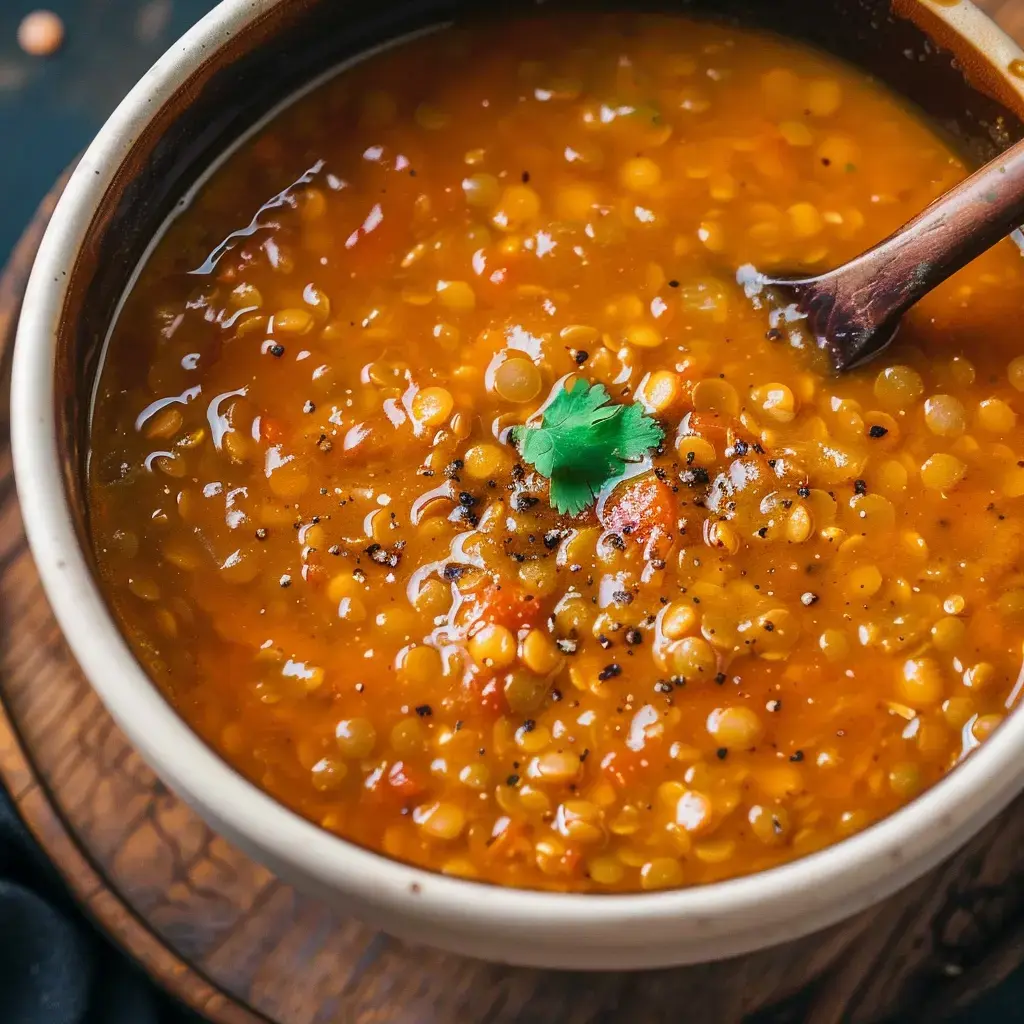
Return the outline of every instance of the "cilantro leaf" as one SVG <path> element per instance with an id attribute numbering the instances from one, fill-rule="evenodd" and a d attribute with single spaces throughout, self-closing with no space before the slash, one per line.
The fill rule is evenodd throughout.
<path id="1" fill-rule="evenodd" d="M 539 427 L 520 426 L 513 429 L 512 437 L 519 446 L 523 459 L 550 481 L 550 502 L 559 513 L 579 514 L 591 504 L 602 487 L 622 475 L 627 463 L 640 459 L 663 439 L 664 431 L 638 404 L 625 405 L 613 404 L 604 386 L 577 379 L 570 390 L 561 390 L 545 410 Z"/>

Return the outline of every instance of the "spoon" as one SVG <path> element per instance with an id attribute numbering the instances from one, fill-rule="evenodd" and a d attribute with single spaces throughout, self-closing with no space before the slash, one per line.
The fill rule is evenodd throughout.
<path id="1" fill-rule="evenodd" d="M 767 288 L 783 309 L 784 319 L 801 318 L 839 373 L 866 363 L 884 349 L 895 337 L 902 315 L 924 295 L 1024 223 L 1024 141 L 1020 141 L 934 201 L 931 205 L 873 248 L 833 270 L 815 277 L 771 277 L 759 274 L 751 267 L 741 268 L 736 277 L 752 297 Z"/>

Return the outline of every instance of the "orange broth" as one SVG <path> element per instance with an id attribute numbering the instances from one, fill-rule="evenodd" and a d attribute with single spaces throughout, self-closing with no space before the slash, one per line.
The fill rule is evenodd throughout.
<path id="1" fill-rule="evenodd" d="M 105 592 L 141 662 L 194 729 L 257 785 L 327 830 L 391 856 L 460 876 L 513 886 L 609 892 L 692 885 L 765 869 L 835 842 L 886 816 L 937 780 L 998 726 L 1015 691 L 1024 637 L 1020 500 L 1024 492 L 1024 358 L 1014 330 L 1024 298 L 1020 253 L 1007 240 L 914 309 L 894 346 L 869 367 L 836 379 L 797 325 L 776 328 L 735 283 L 736 267 L 828 269 L 876 242 L 965 175 L 964 164 L 921 118 L 853 68 L 774 36 L 677 18 L 579 18 L 441 31 L 368 59 L 302 98 L 232 154 L 163 236 L 129 295 L 104 361 L 92 434 L 91 521 Z M 508 435 L 575 378 L 606 384 L 615 402 L 639 402 L 665 428 L 665 443 L 575 518 L 550 508 L 547 480 L 523 462 Z"/>

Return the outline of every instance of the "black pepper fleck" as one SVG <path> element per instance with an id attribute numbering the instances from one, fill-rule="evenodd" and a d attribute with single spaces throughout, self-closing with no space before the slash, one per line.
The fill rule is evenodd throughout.
<path id="1" fill-rule="evenodd" d="M 379 544 L 375 543 L 365 549 L 365 553 L 374 563 L 391 567 L 397 567 L 401 559 L 401 555 L 399 551 L 390 551 Z"/>

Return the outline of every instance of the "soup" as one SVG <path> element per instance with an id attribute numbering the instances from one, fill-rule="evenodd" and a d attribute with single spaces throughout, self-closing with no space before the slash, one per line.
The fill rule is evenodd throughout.
<path id="1" fill-rule="evenodd" d="M 110 340 L 97 393 L 90 468 L 91 525 L 105 593 L 140 660 L 187 722 L 254 783 L 327 830 L 393 857 L 467 878 L 514 886 L 604 892 L 684 886 L 759 871 L 837 842 L 887 815 L 938 780 L 996 728 L 1017 695 L 1024 631 L 1019 501 L 1024 492 L 1023 357 L 1010 329 L 1024 300 L 1020 253 L 1007 240 L 914 309 L 893 347 L 869 367 L 836 378 L 797 322 L 787 323 L 736 284 L 736 268 L 825 270 L 867 248 L 964 176 L 966 167 L 926 123 L 858 71 L 777 37 L 684 19 L 573 17 L 441 31 L 374 57 L 313 90 L 237 149 L 169 226 L 134 283 Z"/>

